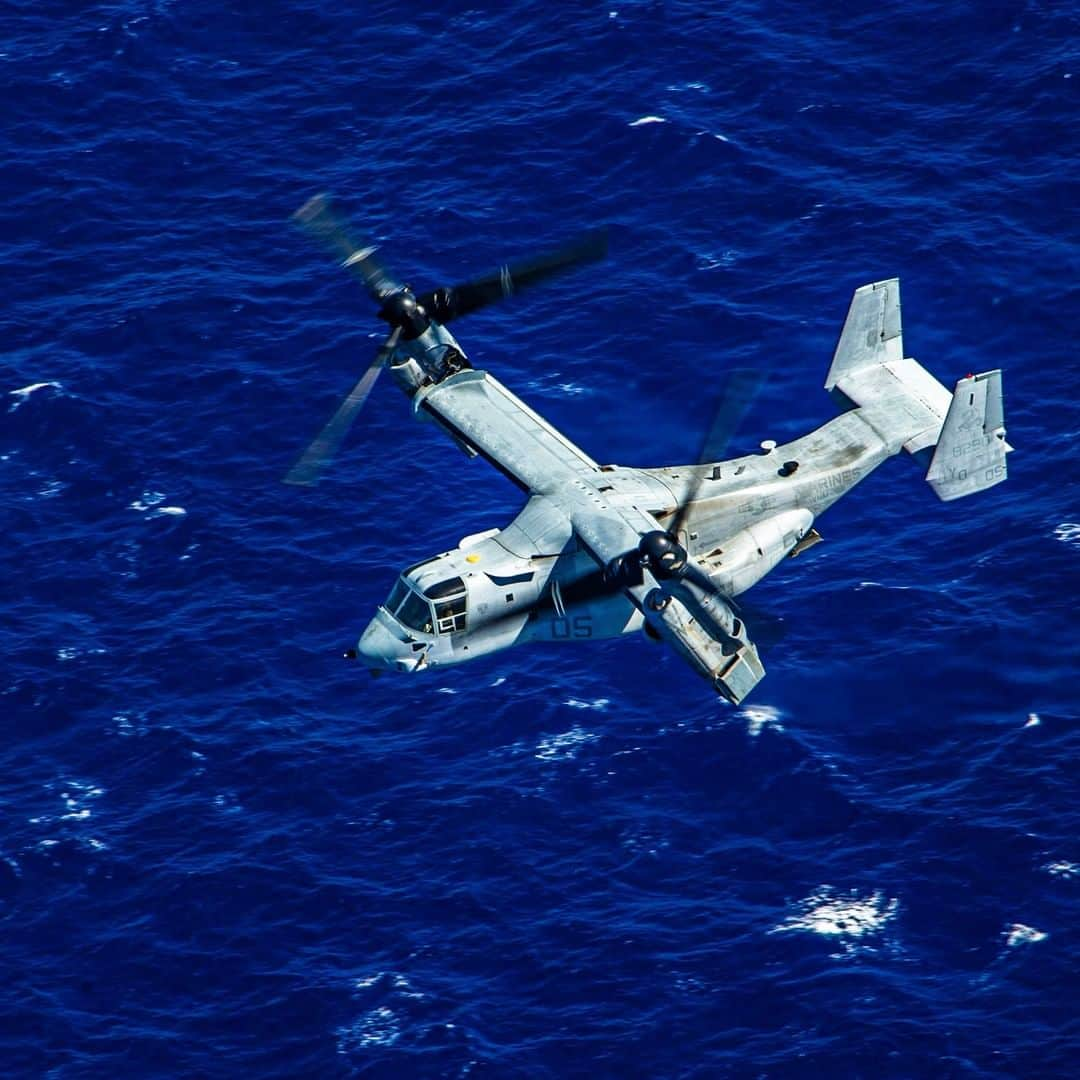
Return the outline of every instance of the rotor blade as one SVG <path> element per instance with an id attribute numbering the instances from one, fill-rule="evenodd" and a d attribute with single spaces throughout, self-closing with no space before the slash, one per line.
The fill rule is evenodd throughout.
<path id="1" fill-rule="evenodd" d="M 293 214 L 294 220 L 319 242 L 329 249 L 341 261 L 341 265 L 347 268 L 358 276 L 374 299 L 381 302 L 389 295 L 399 290 L 400 286 L 381 264 L 375 255 L 376 246 L 359 246 L 350 235 L 343 221 L 333 209 L 328 195 L 320 194 L 311 198 Z"/>
<path id="2" fill-rule="evenodd" d="M 745 625 L 752 626 L 754 642 L 761 648 L 769 648 L 777 645 L 785 639 L 788 631 L 783 617 L 747 603 L 736 605 L 732 598 L 726 597 L 727 601 L 737 613 Z"/>
<path id="3" fill-rule="evenodd" d="M 366 400 L 380 373 L 395 350 L 402 329 L 396 327 L 381 347 L 372 363 L 319 434 L 307 448 L 283 479 L 286 484 L 314 486 L 325 463 L 335 454 L 353 421 Z"/>
<path id="4" fill-rule="evenodd" d="M 604 258 L 607 253 L 607 229 L 602 228 L 584 233 L 572 242 L 546 255 L 514 264 L 505 265 L 490 275 L 456 286 L 437 289 L 418 298 L 419 302 L 432 317 L 443 323 L 470 313 L 556 275 Z"/>
<path id="5" fill-rule="evenodd" d="M 722 458 L 734 434 L 764 381 L 764 375 L 752 369 L 735 369 L 729 374 L 727 383 L 722 392 L 717 412 L 704 438 L 697 461 L 700 466 Z M 676 539 L 684 525 L 691 506 L 697 497 L 704 478 L 704 471 L 699 470 L 695 475 L 667 531 Z"/>

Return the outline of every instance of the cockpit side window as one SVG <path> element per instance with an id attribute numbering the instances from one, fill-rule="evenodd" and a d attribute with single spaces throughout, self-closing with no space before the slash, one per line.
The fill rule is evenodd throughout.
<path id="1" fill-rule="evenodd" d="M 440 633 L 453 633 L 466 629 L 466 596 L 462 593 L 460 596 L 436 603 L 435 608 L 437 624 Z"/>
<path id="2" fill-rule="evenodd" d="M 456 577 L 436 584 L 425 590 L 425 595 L 435 601 L 436 626 L 441 634 L 449 634 L 464 630 L 466 626 L 466 614 L 467 598 L 463 578 Z"/>

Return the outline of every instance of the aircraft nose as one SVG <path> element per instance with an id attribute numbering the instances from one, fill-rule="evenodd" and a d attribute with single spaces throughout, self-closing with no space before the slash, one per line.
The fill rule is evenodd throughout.
<path id="1" fill-rule="evenodd" d="M 357 652 L 369 668 L 377 669 L 393 667 L 402 645 L 388 629 L 375 619 L 366 628 L 358 643 Z"/>

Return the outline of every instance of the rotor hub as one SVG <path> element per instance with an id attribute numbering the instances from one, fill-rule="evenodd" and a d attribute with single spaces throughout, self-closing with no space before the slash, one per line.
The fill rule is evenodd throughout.
<path id="1" fill-rule="evenodd" d="M 655 577 L 662 579 L 682 576 L 686 568 L 688 555 L 684 547 L 669 533 L 657 529 L 643 535 L 639 543 L 638 550 L 642 565 L 649 567 Z"/>
<path id="2" fill-rule="evenodd" d="M 430 323 L 426 311 L 407 286 L 387 297 L 378 315 L 392 326 L 399 327 L 405 340 L 414 340 L 426 331 Z"/>

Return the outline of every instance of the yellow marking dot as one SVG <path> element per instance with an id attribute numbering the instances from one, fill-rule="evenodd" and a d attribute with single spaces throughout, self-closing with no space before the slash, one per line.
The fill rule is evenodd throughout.
<path id="1" fill-rule="evenodd" d="M 466 562 L 473 564 L 478 563 L 481 559 L 480 555 L 475 553 L 471 553 L 466 556 Z"/>

